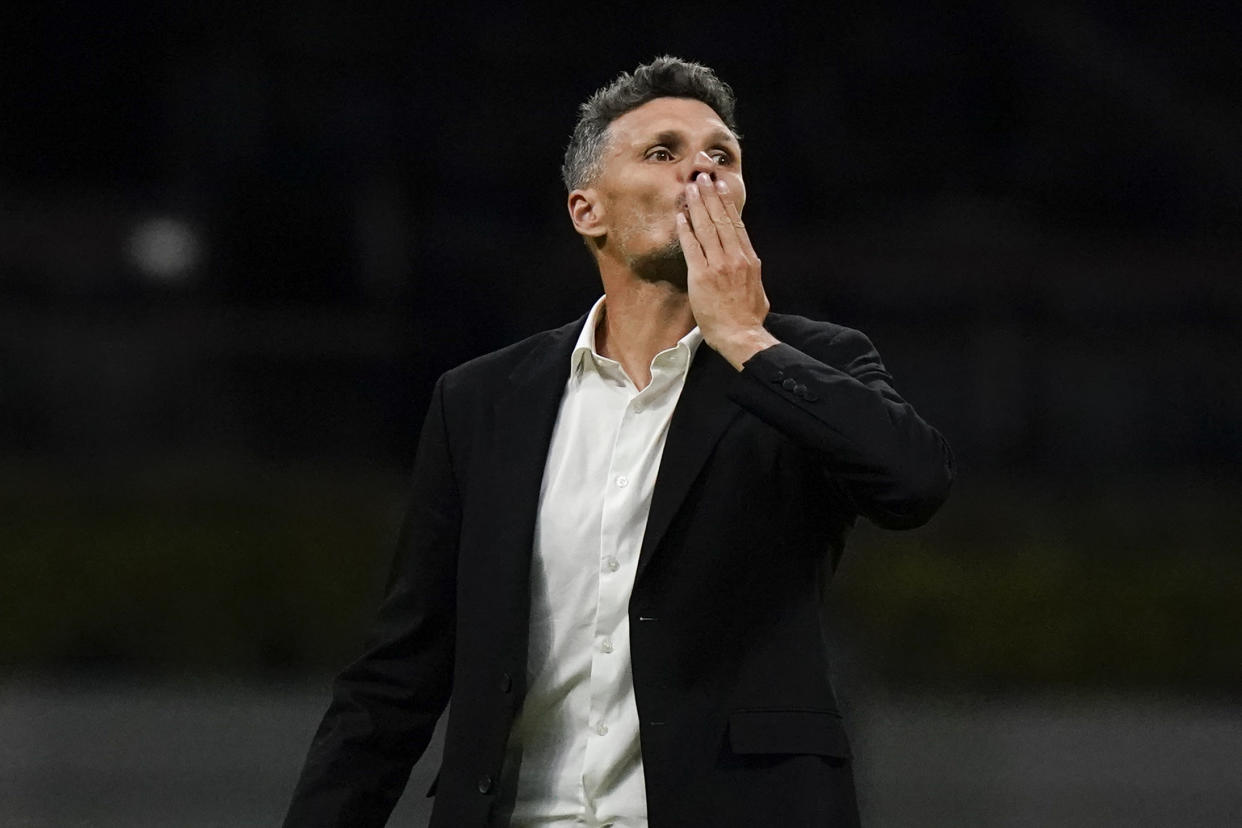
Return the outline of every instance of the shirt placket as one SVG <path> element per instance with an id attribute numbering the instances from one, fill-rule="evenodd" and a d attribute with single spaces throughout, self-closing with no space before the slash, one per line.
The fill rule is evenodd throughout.
<path id="1" fill-rule="evenodd" d="M 623 381 L 624 397 L 608 466 L 602 506 L 598 569 L 599 597 L 594 629 L 590 685 L 590 712 L 586 768 L 606 772 L 611 762 L 600 760 L 616 753 L 620 746 L 614 741 L 625 737 L 624 728 L 618 729 L 616 702 L 626 680 L 628 638 L 628 602 L 641 539 L 633 537 L 632 527 L 640 481 L 635 478 L 642 443 L 636 420 L 650 395 L 645 393 L 635 394 L 632 385 Z M 588 798 L 592 799 L 602 780 L 589 770 L 584 777 Z"/>

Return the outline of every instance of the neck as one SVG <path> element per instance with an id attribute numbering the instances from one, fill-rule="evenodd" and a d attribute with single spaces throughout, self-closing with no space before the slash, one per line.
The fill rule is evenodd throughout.
<path id="1" fill-rule="evenodd" d="M 603 318 L 596 331 L 596 349 L 601 355 L 617 361 L 641 391 L 651 382 L 650 366 L 656 354 L 673 346 L 693 328 L 695 324 L 686 293 L 666 283 L 645 282 L 632 277 L 628 279 L 605 279 L 606 300 Z"/>

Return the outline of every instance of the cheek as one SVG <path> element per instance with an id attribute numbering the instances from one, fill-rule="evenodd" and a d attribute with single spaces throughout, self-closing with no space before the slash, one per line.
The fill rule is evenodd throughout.
<path id="1" fill-rule="evenodd" d="M 633 215 L 638 222 L 653 229 L 660 225 L 670 212 L 670 200 L 668 195 L 657 190 L 651 190 L 638 195 L 634 203 L 634 210 Z"/>
<path id="2" fill-rule="evenodd" d="M 640 197 L 640 202 L 645 210 L 657 210 L 662 208 L 666 201 L 664 194 L 656 190 L 651 190 L 643 193 Z"/>

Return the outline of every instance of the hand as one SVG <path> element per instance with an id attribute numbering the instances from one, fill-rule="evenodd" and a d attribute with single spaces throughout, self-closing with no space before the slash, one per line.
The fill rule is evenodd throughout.
<path id="1" fill-rule="evenodd" d="M 751 244 L 737 208 L 724 181 L 713 182 L 708 175 L 701 173 L 686 188 L 687 211 L 677 215 L 677 227 L 687 266 L 688 296 L 692 312 L 707 344 L 728 360 L 738 371 L 756 352 L 779 342 L 762 327 L 770 305 L 762 286 L 760 261 Z"/>

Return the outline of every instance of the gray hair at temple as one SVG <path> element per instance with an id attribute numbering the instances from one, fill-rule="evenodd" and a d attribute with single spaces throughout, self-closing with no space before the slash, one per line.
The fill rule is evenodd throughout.
<path id="1" fill-rule="evenodd" d="M 732 132 L 740 138 L 734 118 L 735 98 L 730 86 L 718 78 L 712 69 L 701 64 L 666 55 L 636 68 L 633 73 L 623 72 L 610 84 L 599 89 L 579 107 L 579 118 L 566 150 L 561 172 L 567 191 L 589 186 L 600 172 L 603 152 L 609 137 L 608 129 L 612 121 L 655 98 L 672 97 L 696 99 L 710 106 Z"/>

